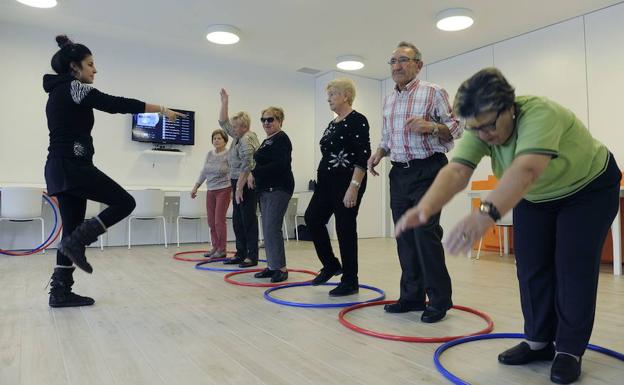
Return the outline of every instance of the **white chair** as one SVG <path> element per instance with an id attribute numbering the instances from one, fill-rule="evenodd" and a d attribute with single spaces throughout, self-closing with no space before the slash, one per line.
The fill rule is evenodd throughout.
<path id="1" fill-rule="evenodd" d="M 313 195 L 312 191 L 308 192 L 298 193 L 296 215 L 294 216 L 295 224 L 295 233 L 297 242 L 299 241 L 298 226 L 298 218 L 306 216 L 304 215 L 308 207 L 310 202 Z"/>
<path id="2" fill-rule="evenodd" d="M 45 227 L 44 220 L 42 216 L 42 197 L 43 189 L 39 188 L 17 187 L 3 187 L 1 191 L 0 221 L 6 220 L 14 222 L 26 222 L 36 220 L 41 220 L 41 243 L 45 243 Z M 45 253 L 45 248 L 42 252 Z"/>
<path id="3" fill-rule="evenodd" d="M 496 223 L 497 228 L 498 226 L 499 256 L 502 257 L 503 255 L 503 247 L 502 232 L 505 231 L 505 245 L 507 249 L 507 243 L 509 238 L 507 233 L 509 228 L 513 226 L 513 210 L 511 210 L 498 221 Z M 475 259 L 480 259 L 480 254 L 482 246 L 483 240 L 483 236 L 480 240 L 477 253 Z"/>
<path id="4" fill-rule="evenodd" d="M 182 191 L 180 193 L 179 214 L 176 219 L 176 227 L 177 243 L 177 247 L 180 247 L 180 227 L 179 223 L 180 219 L 197 220 L 195 219 L 207 218 L 206 211 L 205 201 L 198 196 L 195 199 L 191 198 L 190 191 Z"/>
<path id="5" fill-rule="evenodd" d="M 128 249 L 131 249 L 131 225 L 133 219 L 143 220 L 162 219 L 163 225 L 163 236 L 165 247 L 168 248 L 167 239 L 166 220 L 164 214 L 164 191 L 156 189 L 147 189 L 143 190 L 129 191 L 136 201 L 136 206 L 133 212 L 128 218 Z"/>
<path id="6" fill-rule="evenodd" d="M 98 215 L 102 210 L 102 206 L 101 203 L 88 200 L 87 203 L 85 215 L 85 219 L 89 219 L 94 217 Z M 100 241 L 100 248 L 102 252 L 104 250 L 103 243 L 103 237 L 102 235 L 98 237 Z"/>

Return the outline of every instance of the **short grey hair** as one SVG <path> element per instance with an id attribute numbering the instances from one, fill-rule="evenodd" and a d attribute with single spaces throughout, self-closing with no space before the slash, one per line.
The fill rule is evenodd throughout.
<path id="1" fill-rule="evenodd" d="M 329 91 L 330 88 L 333 88 L 342 95 L 346 97 L 349 105 L 352 105 L 356 95 L 356 91 L 354 81 L 348 78 L 339 78 L 332 80 L 328 83 L 326 87 L 326 91 Z"/>
<path id="2" fill-rule="evenodd" d="M 463 119 L 468 119 L 485 112 L 498 112 L 515 105 L 515 90 L 497 68 L 489 67 L 479 71 L 461 84 L 455 96 L 453 109 L 456 115 Z"/>
<path id="3" fill-rule="evenodd" d="M 412 49 L 415 54 L 414 60 L 415 59 L 422 61 L 422 55 L 418 48 L 413 44 L 409 42 L 403 41 L 402 41 L 397 44 L 397 48 L 407 48 Z"/>

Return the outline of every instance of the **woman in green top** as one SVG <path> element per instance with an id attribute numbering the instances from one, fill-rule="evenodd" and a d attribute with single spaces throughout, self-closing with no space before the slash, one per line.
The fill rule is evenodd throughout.
<path id="1" fill-rule="evenodd" d="M 551 381 L 565 384 L 573 382 L 580 376 L 581 359 L 590 338 L 594 319 L 601 250 L 608 231 L 618 209 L 621 173 L 612 155 L 604 145 L 593 138 L 585 126 L 571 111 L 545 98 L 530 96 L 515 96 L 514 89 L 496 68 L 487 68 L 478 72 L 460 86 L 454 101 L 454 112 L 465 120 L 467 133 L 459 143 L 451 163 L 443 169 L 418 205 L 406 212 L 396 225 L 396 235 L 425 223 L 431 215 L 438 213 L 449 200 L 467 186 L 475 167 L 484 156 L 490 156 L 494 173 L 499 180 L 497 187 L 483 200 L 480 208 L 461 220 L 448 236 L 447 246 L 450 253 L 466 252 L 501 216 L 513 209 L 515 248 L 526 341 L 500 354 L 498 358 L 502 364 L 519 365 L 541 360 L 554 360 L 551 369 Z"/>

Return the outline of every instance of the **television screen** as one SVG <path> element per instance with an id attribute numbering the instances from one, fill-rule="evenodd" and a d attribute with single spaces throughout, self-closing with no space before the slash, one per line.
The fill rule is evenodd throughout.
<path id="1" fill-rule="evenodd" d="M 181 112 L 187 116 L 183 118 L 179 118 L 175 121 L 171 121 L 157 113 L 147 113 L 133 114 L 132 119 L 132 140 L 134 141 L 167 144 L 194 145 L 195 112 L 185 110 L 173 109 L 174 111 Z"/>

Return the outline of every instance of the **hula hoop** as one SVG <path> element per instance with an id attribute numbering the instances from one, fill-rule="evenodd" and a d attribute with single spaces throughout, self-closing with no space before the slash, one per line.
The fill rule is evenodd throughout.
<path id="1" fill-rule="evenodd" d="M 398 341 L 421 343 L 429 343 L 446 342 L 469 336 L 480 335 L 490 333 L 493 329 L 494 325 L 492 319 L 486 314 L 477 310 L 468 307 L 456 305 L 451 307 L 454 309 L 474 314 L 485 320 L 487 323 L 487 327 L 475 333 L 465 335 L 438 337 L 424 337 L 404 336 L 378 332 L 373 331 L 368 329 L 362 328 L 346 320 L 345 315 L 354 310 L 366 307 L 382 305 L 395 303 L 397 301 L 381 301 L 376 302 L 360 304 L 343 309 L 338 315 L 340 323 L 346 327 L 357 332 L 379 338 Z"/>
<path id="2" fill-rule="evenodd" d="M 379 301 L 385 299 L 385 292 L 381 289 L 372 286 L 360 284 L 359 288 L 375 291 L 380 294 L 378 297 L 363 301 L 339 303 L 304 303 L 281 300 L 271 296 L 272 291 L 295 287 L 306 286 L 312 286 L 312 283 L 295 283 L 275 287 L 267 289 L 264 293 L 264 298 L 271 302 L 288 306 L 314 308 L 331 308 L 351 306 L 364 303 Z M 336 286 L 339 284 L 330 282 L 328 283 L 324 283 L 318 286 Z"/>
<path id="3" fill-rule="evenodd" d="M 525 338 L 525 335 L 521 333 L 492 333 L 494 334 L 489 334 L 465 337 L 448 342 L 442 345 L 435 351 L 433 359 L 437 370 L 448 380 L 457 385 L 471 385 L 470 383 L 456 376 L 447 370 L 440 362 L 440 357 L 445 350 L 457 345 L 479 340 L 511 338 Z M 587 349 L 624 361 L 624 354 L 596 345 L 588 344 Z"/>
<path id="4" fill-rule="evenodd" d="M 218 268 L 206 267 L 202 265 L 226 260 L 228 258 L 219 258 L 217 259 L 205 260 L 195 265 L 195 269 L 208 271 L 227 272 L 232 272 L 245 271 L 250 269 L 248 268 Z M 266 260 L 260 259 L 259 258 L 258 262 L 267 262 Z"/>
<path id="5" fill-rule="evenodd" d="M 2 249 L 0 249 L 0 254 L 8 255 L 13 256 L 25 256 L 35 254 L 47 248 L 58 238 L 61 233 L 62 227 L 62 223 L 59 227 L 58 222 L 58 207 L 54 199 L 52 199 L 44 192 L 42 196 L 48 203 L 51 207 L 53 211 L 54 217 L 54 226 L 50 234 L 44 242 L 35 248 L 26 250 L 11 251 Z"/>
<path id="6" fill-rule="evenodd" d="M 208 257 L 200 258 L 192 258 L 180 257 L 181 255 L 192 254 L 201 253 L 205 253 L 209 251 L 207 250 L 192 250 L 194 251 L 190 251 L 178 252 L 173 255 L 173 259 L 175 259 L 180 261 L 195 262 L 202 262 L 207 261 L 213 259 Z M 234 254 L 237 252 L 231 251 L 226 251 L 227 254 Z"/>
<path id="7" fill-rule="evenodd" d="M 236 281 L 229 278 L 235 275 L 245 274 L 259 272 L 264 271 L 261 269 L 255 269 L 251 270 L 247 270 L 227 273 L 224 277 L 224 281 L 235 285 L 251 287 L 274 287 L 281 286 L 289 284 L 298 283 L 307 283 L 312 281 L 290 282 L 279 282 L 275 283 L 255 282 L 244 282 Z M 315 276 L 317 275 L 317 273 L 309 270 L 301 269 L 287 269 L 288 272 L 296 272 L 309 274 Z"/>

